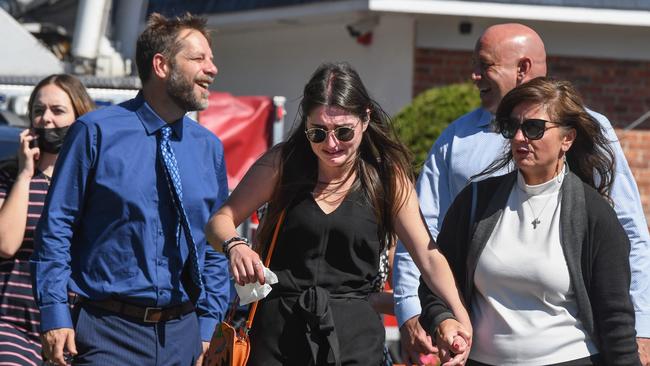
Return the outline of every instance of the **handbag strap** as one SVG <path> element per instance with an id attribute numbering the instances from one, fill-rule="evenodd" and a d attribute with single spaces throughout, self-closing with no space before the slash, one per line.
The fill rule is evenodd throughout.
<path id="1" fill-rule="evenodd" d="M 280 215 L 276 224 L 273 236 L 269 248 L 268 253 L 266 257 L 264 262 L 264 266 L 268 268 L 270 264 L 271 258 L 275 248 L 279 231 L 285 216 L 286 210 L 283 210 Z M 245 331 L 246 333 L 251 329 L 253 321 L 258 305 L 258 301 L 255 301 L 252 305 L 249 314 L 245 327 Z"/>

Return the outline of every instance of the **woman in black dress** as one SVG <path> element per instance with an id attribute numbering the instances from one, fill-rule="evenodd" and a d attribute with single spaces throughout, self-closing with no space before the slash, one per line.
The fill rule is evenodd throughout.
<path id="1" fill-rule="evenodd" d="M 357 73 L 347 63 L 321 64 L 305 87 L 300 112 L 299 125 L 285 142 L 275 147 L 257 161 L 224 205 L 211 219 L 206 230 L 208 239 L 216 249 L 226 252 L 234 279 L 239 283 L 264 282 L 260 258 L 237 233 L 235 227 L 261 205 L 268 202 L 269 209 L 258 235 L 258 242 L 267 245 L 282 211 L 286 212 L 270 267 L 279 280 L 267 298 L 261 301 L 251 334 L 252 350 L 248 365 L 380 365 L 383 357 L 384 329 L 380 317 L 368 302 L 373 280 L 377 276 L 380 254 L 384 248 L 393 244 L 386 239 L 398 236 L 406 245 L 423 275 L 424 281 L 449 303 L 452 311 L 441 324 L 440 331 L 450 343 L 455 336 L 462 336 L 469 345 L 472 328 L 458 295 L 448 264 L 437 248 L 421 218 L 412 179 L 408 150 L 394 136 L 388 116 L 369 96 Z M 459 352 L 458 360 L 462 360 L 468 352 Z"/>

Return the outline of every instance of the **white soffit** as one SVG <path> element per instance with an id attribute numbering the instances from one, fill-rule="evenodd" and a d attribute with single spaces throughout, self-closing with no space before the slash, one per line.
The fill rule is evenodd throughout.
<path id="1" fill-rule="evenodd" d="M 207 23 L 209 27 L 224 28 L 272 22 L 282 22 L 295 20 L 299 20 L 305 18 L 319 18 L 331 16 L 337 16 L 369 10 L 369 0 L 348 0 L 346 1 L 339 1 L 289 6 L 273 8 L 262 8 L 262 9 L 207 15 Z"/>
<path id="2" fill-rule="evenodd" d="M 265 23 L 286 23 L 299 22 L 311 18 L 325 19 L 335 17 L 348 17 L 356 13 L 371 12 L 442 15 L 470 17 L 544 21 L 573 23 L 615 25 L 637 27 L 650 27 L 650 11 L 621 10 L 597 8 L 516 4 L 451 0 L 347 0 L 343 1 L 323 2 L 299 5 L 208 15 L 208 26 L 217 28 L 244 27 Z"/>
<path id="3" fill-rule="evenodd" d="M 641 11 L 558 6 L 512 4 L 485 2 L 442 0 L 368 0 L 369 10 L 380 12 L 391 12 L 417 14 L 446 15 L 490 18 L 530 20 L 577 23 L 585 23 L 629 26 L 650 27 L 650 11 Z"/>

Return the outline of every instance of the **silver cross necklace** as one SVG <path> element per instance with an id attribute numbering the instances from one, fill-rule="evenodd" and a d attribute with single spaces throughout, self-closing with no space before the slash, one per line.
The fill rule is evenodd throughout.
<path id="1" fill-rule="evenodd" d="M 536 214 L 534 209 L 530 201 L 532 197 L 528 197 L 526 201 L 528 204 L 533 214 L 534 218 L 531 222 L 533 229 L 537 229 L 537 225 L 541 224 L 541 221 L 539 219 L 548 204 L 553 197 L 553 195 L 549 195 L 551 196 L 547 199 L 539 213 L 540 214 Z"/>

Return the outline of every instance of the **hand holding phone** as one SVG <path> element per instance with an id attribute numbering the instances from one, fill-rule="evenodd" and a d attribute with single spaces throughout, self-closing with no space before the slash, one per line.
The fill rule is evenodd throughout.
<path id="1" fill-rule="evenodd" d="M 18 164 L 19 174 L 24 175 L 31 178 L 35 171 L 36 162 L 39 158 L 40 154 L 39 150 L 33 148 L 38 147 L 38 140 L 31 130 L 25 130 L 20 133 L 20 145 L 17 153 L 18 157 Z"/>
<path id="2" fill-rule="evenodd" d="M 33 136 L 35 137 L 30 141 L 29 142 L 29 147 L 30 149 L 38 147 L 38 138 L 37 136 Z"/>

